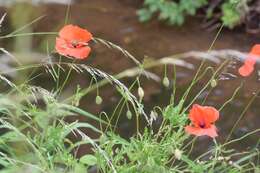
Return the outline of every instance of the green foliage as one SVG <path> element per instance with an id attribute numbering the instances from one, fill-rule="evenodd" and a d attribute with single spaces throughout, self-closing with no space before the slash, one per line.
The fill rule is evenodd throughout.
<path id="1" fill-rule="evenodd" d="M 182 109 L 181 108 L 182 106 L 180 102 L 175 108 L 173 105 L 168 105 L 165 109 L 163 113 L 164 118 L 167 120 L 169 120 L 171 125 L 175 127 L 182 127 L 187 123 L 188 117 L 187 119 L 187 114 L 183 113 L 181 113 Z"/>
<path id="2" fill-rule="evenodd" d="M 197 9 L 206 4 L 207 0 L 196 0 L 198 1 L 190 0 L 182 0 L 178 3 L 173 1 L 155 0 L 145 0 L 144 4 L 145 6 L 146 7 L 138 11 L 138 14 L 140 18 L 140 21 L 144 22 L 149 20 L 152 18 L 153 14 L 159 12 L 158 20 L 166 20 L 169 24 L 174 25 L 181 25 L 184 23 L 184 19 L 186 15 L 193 15 L 195 14 Z"/>
<path id="3" fill-rule="evenodd" d="M 151 132 L 148 132 L 148 130 L 145 130 L 144 134 L 138 138 L 132 138 L 128 141 L 118 136 L 113 134 L 109 134 L 107 138 L 105 143 L 100 146 L 108 153 L 115 153 L 113 159 L 113 164 L 117 166 L 117 171 L 125 173 L 130 172 L 142 172 L 151 173 L 155 171 L 169 172 L 170 168 L 165 167 L 164 165 L 172 155 L 174 150 L 172 150 L 172 145 L 176 145 L 182 141 L 175 141 L 173 144 L 171 138 L 164 138 L 164 140 L 158 141 L 154 137 Z M 102 171 L 107 172 L 107 169 Z M 164 147 L 160 146 L 164 145 Z"/>
<path id="4" fill-rule="evenodd" d="M 168 24 L 173 25 L 177 25 L 179 26 L 183 24 L 187 16 L 192 16 L 196 15 L 197 10 L 203 7 L 206 7 L 210 2 L 207 0 L 182 0 L 178 1 L 170 0 L 145 0 L 144 3 L 144 7 L 137 12 L 139 19 L 141 22 L 145 22 L 153 18 L 154 16 L 158 14 L 158 19 L 161 20 L 166 21 Z M 241 17 L 241 15 L 236 7 L 238 6 L 239 2 L 240 1 L 229 0 L 225 0 L 220 7 L 222 12 L 222 15 L 220 19 L 226 27 L 232 28 L 238 24 L 239 24 Z M 213 12 L 211 8 L 208 8 L 207 11 L 206 17 L 208 18 L 212 18 L 213 16 Z"/>
<path id="5" fill-rule="evenodd" d="M 97 160 L 95 156 L 88 154 L 83 156 L 82 156 L 79 161 L 84 164 L 89 165 L 87 166 L 92 166 L 97 164 Z"/>
<path id="6" fill-rule="evenodd" d="M 230 28 L 232 28 L 236 26 L 238 23 L 239 25 L 240 19 L 241 17 L 239 12 L 238 11 L 234 6 L 234 2 L 233 4 L 231 0 L 225 3 L 221 6 L 221 11 L 222 9 L 223 14 L 221 18 L 222 21 L 224 25 Z"/>
<path id="7" fill-rule="evenodd" d="M 61 119 L 77 113 L 97 121 L 104 122 L 87 112 L 68 104 L 60 103 L 53 94 L 39 87 L 34 87 L 27 85 L 22 85 L 21 87 L 17 87 L 18 92 L 13 91 L 11 95 L 2 95 L 0 99 L 1 115 L 1 130 L 7 131 L 1 134 L 0 139 L 1 156 L 0 163 L 3 166 L 8 169 L 3 169 L 0 172 L 20 172 L 22 168 L 32 169 L 32 172 L 64 172 L 64 168 L 72 171 L 80 168 L 78 159 L 73 156 L 68 148 L 74 148 L 75 143 L 68 138 L 68 135 L 76 130 L 84 128 L 100 133 L 101 132 L 92 125 L 87 123 L 76 123 L 78 122 L 67 123 Z M 39 106 L 38 101 L 43 100 L 45 106 Z M 10 98 L 19 98 L 14 101 Z M 86 165 L 84 169 L 86 170 Z"/>

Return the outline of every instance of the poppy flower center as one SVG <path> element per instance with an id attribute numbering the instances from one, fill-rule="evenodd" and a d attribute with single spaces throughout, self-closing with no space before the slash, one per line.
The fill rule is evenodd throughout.
<path id="1" fill-rule="evenodd" d="M 80 43 L 79 45 L 78 41 L 74 40 L 71 42 L 71 46 L 72 44 L 73 48 L 77 48 L 80 47 Z"/>
<path id="2" fill-rule="evenodd" d="M 74 48 L 80 48 L 88 45 L 88 43 L 86 43 L 80 42 L 76 40 L 72 40 L 70 43 L 71 47 Z"/>
<path id="3" fill-rule="evenodd" d="M 205 128 L 206 126 L 207 125 L 203 122 L 204 123 L 200 123 L 199 126 L 201 128 Z"/>

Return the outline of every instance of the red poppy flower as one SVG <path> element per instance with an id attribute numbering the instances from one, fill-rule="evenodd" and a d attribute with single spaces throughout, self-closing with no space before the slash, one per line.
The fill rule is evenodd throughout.
<path id="1" fill-rule="evenodd" d="M 83 59 L 87 58 L 91 50 L 92 49 L 88 46 L 88 42 L 93 38 L 92 34 L 88 31 L 77 26 L 71 25 L 66 25 L 61 29 L 59 33 L 59 37 L 56 38 L 56 45 L 55 47 L 58 53 L 65 56 L 69 56 L 73 57 L 77 59 Z"/>
<path id="2" fill-rule="evenodd" d="M 249 55 L 242 66 L 239 69 L 239 73 L 240 75 L 245 77 L 250 75 L 253 72 L 256 61 L 256 57 L 260 57 L 260 44 L 255 44 L 257 45 L 254 45 L 249 54 Z"/>
<path id="3" fill-rule="evenodd" d="M 217 129 L 215 125 L 214 124 L 215 121 L 219 119 L 219 113 L 214 107 L 206 106 L 201 106 L 195 103 L 189 113 L 189 119 L 191 120 L 192 124 L 185 127 L 185 131 L 190 134 L 192 134 L 198 136 L 202 136 L 206 135 L 211 137 L 213 138 L 217 136 Z"/>

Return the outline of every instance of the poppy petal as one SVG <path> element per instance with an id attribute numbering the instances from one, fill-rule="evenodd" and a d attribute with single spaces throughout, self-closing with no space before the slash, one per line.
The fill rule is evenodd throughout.
<path id="1" fill-rule="evenodd" d="M 71 25 L 67 25 L 65 26 L 60 30 L 59 35 L 62 38 L 69 41 L 70 41 L 87 42 L 91 40 L 93 38 L 92 34 L 88 31 L 77 26 Z"/>
<path id="2" fill-rule="evenodd" d="M 255 56 L 260 56 L 260 44 L 257 44 L 253 46 L 250 52 L 250 54 L 257 55 Z"/>
<path id="3" fill-rule="evenodd" d="M 87 58 L 91 50 L 91 48 L 87 46 L 82 47 L 78 48 L 74 48 L 70 46 L 70 44 L 63 39 L 59 38 L 56 38 L 56 47 L 55 47 L 58 53 L 65 56 L 71 56 L 76 58 L 77 59 L 83 59 Z"/>
<path id="4" fill-rule="evenodd" d="M 250 66 L 250 65 L 253 66 L 256 64 L 256 59 L 255 55 L 250 54 L 248 58 L 245 60 L 244 64 Z"/>
<path id="5" fill-rule="evenodd" d="M 254 66 L 252 65 L 245 64 L 238 69 L 240 70 L 238 70 L 240 75 L 244 77 L 246 77 L 250 75 L 254 70 Z"/>
<path id="6" fill-rule="evenodd" d="M 66 57 L 66 53 L 65 53 L 67 46 L 68 48 L 68 43 L 63 39 L 57 37 L 56 39 L 56 43 L 55 48 L 58 53 L 62 55 L 65 55 Z"/>
<path id="7" fill-rule="evenodd" d="M 219 112 L 213 107 L 208 106 L 204 106 L 201 108 L 203 112 L 202 117 L 203 115 L 206 124 L 214 123 L 215 121 L 219 119 Z"/>
<path id="8" fill-rule="evenodd" d="M 200 115 L 202 114 L 201 110 L 201 106 L 197 104 L 194 104 L 192 107 L 192 108 L 189 113 L 189 118 L 192 122 L 194 125 L 202 123 L 204 123 L 204 120 L 202 116 Z"/>
<path id="9" fill-rule="evenodd" d="M 185 127 L 185 131 L 190 134 L 197 136 L 208 136 L 212 138 L 214 138 L 218 136 L 216 127 L 214 126 L 216 125 L 211 125 L 210 127 L 205 129 L 191 126 L 187 126 Z"/>
<path id="10" fill-rule="evenodd" d="M 241 76 L 246 77 L 250 75 L 254 70 L 254 66 L 256 62 L 256 58 L 257 56 L 260 57 L 260 44 L 257 44 L 253 46 L 249 54 L 249 55 L 245 61 L 243 65 L 243 66 L 240 67 L 238 71 Z"/>
<path id="11" fill-rule="evenodd" d="M 71 56 L 76 58 L 77 59 L 83 59 L 87 58 L 91 50 L 91 48 L 87 46 L 83 47 L 74 49 L 76 48 L 68 48 L 67 51 L 66 50 L 68 56 Z"/>
<path id="12" fill-rule="evenodd" d="M 215 121 L 219 119 L 219 113 L 214 107 L 206 106 L 201 106 L 197 104 L 194 104 L 191 110 L 190 109 L 189 118 L 191 120 L 193 124 L 199 126 L 201 124 L 203 124 L 209 127 L 210 123 L 214 123 Z"/>

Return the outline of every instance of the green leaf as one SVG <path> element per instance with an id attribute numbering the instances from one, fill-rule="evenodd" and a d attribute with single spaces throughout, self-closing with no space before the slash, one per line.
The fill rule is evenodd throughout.
<path id="1" fill-rule="evenodd" d="M 92 125 L 88 123 L 74 122 L 75 123 L 71 123 L 66 130 L 64 130 L 63 134 L 64 138 L 66 136 L 74 130 L 76 129 L 83 128 L 89 128 L 96 132 L 101 133 L 102 135 L 102 131 L 101 131 Z"/>
<path id="2" fill-rule="evenodd" d="M 139 21 L 141 22 L 145 22 L 151 19 L 152 15 L 152 14 L 153 13 L 148 10 L 144 8 L 144 9 L 139 10 L 138 9 L 137 14 L 139 17 Z"/>
<path id="3" fill-rule="evenodd" d="M 88 154 L 86 155 L 85 155 L 80 158 L 80 162 L 87 165 L 92 166 L 96 164 L 97 162 L 97 158 L 95 156 Z"/>
<path id="4" fill-rule="evenodd" d="M 173 105 L 168 105 L 165 109 L 163 113 L 163 117 L 164 115 L 165 119 L 168 119 L 173 126 L 182 126 L 186 124 L 187 119 L 187 115 L 181 113 L 181 109 L 182 105 L 180 104 L 178 104 L 178 105 L 174 107 Z"/>
<path id="5" fill-rule="evenodd" d="M 235 25 L 239 24 L 240 20 L 240 14 L 234 6 L 234 5 L 228 2 L 226 3 L 224 3 L 221 7 L 223 15 L 221 18 L 222 21 L 224 25 L 230 28 L 231 30 Z"/>
<path id="6" fill-rule="evenodd" d="M 81 164 L 76 164 L 74 170 L 75 173 L 86 173 L 87 168 L 83 165 Z"/>

